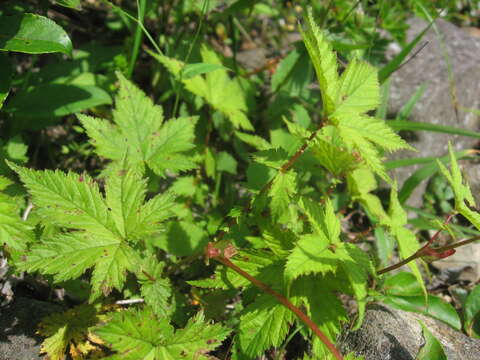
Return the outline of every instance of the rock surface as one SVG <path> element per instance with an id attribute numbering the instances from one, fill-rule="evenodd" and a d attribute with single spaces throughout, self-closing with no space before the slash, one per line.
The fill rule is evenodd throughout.
<path id="1" fill-rule="evenodd" d="M 419 351 L 425 342 L 419 320 L 423 322 L 432 334 L 440 341 L 449 360 L 478 360 L 480 352 L 480 340 L 470 338 L 439 321 L 416 313 L 407 312 L 395 309 L 382 304 L 372 304 L 367 309 L 365 319 L 360 330 L 353 332 L 347 332 L 343 334 L 337 344 L 343 353 L 355 352 L 357 356 L 363 355 L 366 360 L 414 360 Z"/>
<path id="2" fill-rule="evenodd" d="M 426 87 L 423 95 L 415 107 L 409 119 L 415 121 L 450 126 L 476 131 L 480 131 L 480 117 L 469 109 L 480 109 L 480 39 L 471 36 L 465 31 L 443 20 L 437 19 L 436 24 L 443 40 L 443 44 L 432 26 L 420 42 L 417 49 L 424 43 L 429 42 L 414 58 L 392 75 L 391 79 L 389 113 L 397 113 L 423 83 Z M 410 142 L 419 152 L 413 153 L 409 151 L 395 153 L 394 158 L 422 157 L 431 156 L 444 156 L 447 152 L 448 140 L 453 143 L 456 150 L 472 148 L 478 144 L 478 139 L 467 137 L 428 132 L 416 132 Z M 409 42 L 427 26 L 426 21 L 416 18 L 409 20 L 410 28 L 407 36 Z M 424 183 L 415 190 L 407 204 L 418 207 L 422 202 L 422 197 L 426 184 Z M 401 185 L 418 167 L 399 168 L 393 173 Z M 470 181 L 476 186 L 480 183 L 480 171 L 471 171 Z M 453 75 L 453 79 L 449 79 L 449 67 L 448 62 L 450 62 Z M 478 164 L 468 166 L 478 168 Z M 444 56 L 446 51 L 448 59 Z M 411 55 L 417 51 L 413 50 Z"/>
<path id="3" fill-rule="evenodd" d="M 54 304 L 23 297 L 16 297 L 15 300 L 6 306 L 0 307 L 0 360 L 33 360 L 42 359 L 43 357 L 39 355 L 40 347 L 42 340 L 35 332 L 38 324 L 43 317 L 63 309 L 59 306 Z"/>

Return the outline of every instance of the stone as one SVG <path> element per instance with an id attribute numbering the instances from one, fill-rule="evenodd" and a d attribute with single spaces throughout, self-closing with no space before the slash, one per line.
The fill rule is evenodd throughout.
<path id="1" fill-rule="evenodd" d="M 478 360 L 480 352 L 480 340 L 471 338 L 441 322 L 432 318 L 420 314 L 399 310 L 382 304 L 376 303 L 368 306 L 363 324 L 358 331 L 345 331 L 337 342 L 338 348 L 344 353 L 353 352 L 358 356 L 364 355 L 365 360 L 414 360 L 425 342 L 419 319 L 440 342 L 448 359 L 453 360 Z"/>
<path id="2" fill-rule="evenodd" d="M 457 280 L 467 280 L 473 283 L 475 283 L 480 280 L 480 242 L 475 242 L 456 248 L 455 254 L 443 259 L 432 262 L 431 265 L 438 270 L 445 273 L 445 277 L 451 278 L 450 282 Z M 465 277 L 469 275 L 469 279 Z M 470 271 L 463 271 L 468 270 Z"/>
<path id="3" fill-rule="evenodd" d="M 450 126 L 479 132 L 480 126 L 480 119 L 479 114 L 467 109 L 480 109 L 480 39 L 472 36 L 460 28 L 441 19 L 437 19 L 436 24 L 443 39 L 442 43 L 432 26 L 418 45 L 417 50 L 423 43 L 429 42 L 417 55 L 391 76 L 390 99 L 388 113 L 396 114 L 422 84 L 426 86 L 425 92 L 412 111 L 410 120 L 434 124 Z M 478 143 L 478 139 L 468 137 L 421 131 L 415 133 L 409 140 L 410 144 L 416 148 L 419 152 L 403 151 L 394 153 L 392 159 L 433 156 L 438 157 L 446 155 L 450 140 L 456 150 L 475 148 Z M 426 22 L 418 18 L 413 18 L 408 21 L 410 28 L 406 37 L 410 41 L 427 26 Z M 396 169 L 392 174 L 401 184 L 420 166 L 413 166 Z M 407 203 L 418 208 L 422 203 L 422 195 L 425 189 L 426 182 L 417 187 Z M 480 184 L 480 170 L 473 171 L 469 180 L 475 184 Z M 453 83 L 449 77 L 449 65 L 446 61 L 450 62 L 453 75 Z M 479 168 L 477 164 L 468 163 L 468 167 Z M 445 51 L 448 55 L 448 61 L 445 57 Z M 416 48 L 411 53 L 416 53 Z"/>
<path id="4" fill-rule="evenodd" d="M 43 317 L 56 312 L 62 311 L 62 307 L 55 304 L 36 300 L 24 297 L 16 297 L 14 301 L 5 306 L 0 307 L 0 360 L 33 360 L 42 359 L 43 357 L 39 355 L 42 338 L 35 334 L 38 324 Z"/>

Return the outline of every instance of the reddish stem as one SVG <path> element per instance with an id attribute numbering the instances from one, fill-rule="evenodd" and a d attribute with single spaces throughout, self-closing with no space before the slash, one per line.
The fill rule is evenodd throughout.
<path id="1" fill-rule="evenodd" d="M 333 344 L 311 319 L 303 312 L 289 301 L 286 297 L 272 289 L 267 285 L 246 272 L 233 263 L 227 258 L 222 255 L 219 255 L 212 257 L 216 260 L 220 262 L 248 280 L 254 285 L 277 299 L 277 300 L 291 311 L 310 328 L 325 345 L 337 360 L 343 360 L 343 357 Z M 210 244 L 210 250 L 212 247 Z"/>

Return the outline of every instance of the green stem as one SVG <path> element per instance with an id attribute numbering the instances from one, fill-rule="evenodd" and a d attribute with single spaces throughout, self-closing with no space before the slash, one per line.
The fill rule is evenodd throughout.
<path id="1" fill-rule="evenodd" d="M 138 56 L 141 43 L 142 42 L 143 34 L 142 28 L 146 10 L 147 0 L 137 0 L 137 16 L 138 20 L 137 25 L 135 30 L 135 34 L 129 66 L 127 72 L 127 78 L 131 78 Z"/>

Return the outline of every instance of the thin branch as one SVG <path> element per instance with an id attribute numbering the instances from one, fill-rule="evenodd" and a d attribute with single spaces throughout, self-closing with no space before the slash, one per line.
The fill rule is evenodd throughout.
<path id="1" fill-rule="evenodd" d="M 245 278 L 258 288 L 272 296 L 291 311 L 315 333 L 317 337 L 321 340 L 337 360 L 343 360 L 343 357 L 333 344 L 327 337 L 309 317 L 297 307 L 290 302 L 286 297 L 274 290 L 267 285 L 240 268 L 229 260 L 227 252 L 232 253 L 232 246 L 225 248 L 223 255 L 221 250 L 214 247 L 213 243 L 209 243 L 207 247 L 207 257 L 213 258 Z"/>
<path id="2" fill-rule="evenodd" d="M 377 275 L 381 275 L 396 269 L 416 259 L 429 255 L 427 249 L 431 250 L 435 253 L 438 254 L 437 259 L 441 259 L 449 256 L 455 253 L 451 251 L 458 247 L 466 245 L 475 241 L 480 240 L 480 235 L 472 238 L 449 245 L 437 248 L 433 248 L 429 247 L 430 241 L 416 252 L 407 258 L 398 263 L 377 271 Z"/>

